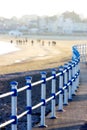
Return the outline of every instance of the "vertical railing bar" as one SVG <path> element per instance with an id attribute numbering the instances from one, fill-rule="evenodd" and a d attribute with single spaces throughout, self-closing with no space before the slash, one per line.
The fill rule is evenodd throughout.
<path id="1" fill-rule="evenodd" d="M 64 93 L 63 86 L 63 79 L 64 75 L 63 70 L 64 69 L 63 66 L 60 66 L 59 68 L 59 72 L 62 74 L 59 76 L 59 92 L 61 89 L 61 93 L 59 95 L 59 100 L 58 107 L 58 111 L 61 112 L 63 111 L 63 91 Z"/>
<path id="2" fill-rule="evenodd" d="M 41 100 L 43 103 L 43 105 L 41 107 L 41 117 L 40 126 L 38 127 L 43 128 L 48 126 L 45 124 L 45 114 L 46 102 L 45 103 L 46 95 L 46 72 L 42 72 L 41 75 L 42 78 L 40 79 L 44 81 L 43 82 L 41 85 Z"/>
<path id="3" fill-rule="evenodd" d="M 72 83 L 72 96 L 75 96 L 76 95 L 75 90 L 75 63 L 76 62 L 72 61 L 73 66 L 72 69 L 72 77 L 74 80 Z"/>
<path id="4" fill-rule="evenodd" d="M 53 80 L 52 78 L 52 86 L 51 95 L 55 97 L 51 100 L 51 119 L 56 119 L 55 108 L 56 102 L 55 98 L 56 100 L 56 94 L 55 96 L 56 88 L 56 70 L 54 68 L 52 71 Z"/>
<path id="5" fill-rule="evenodd" d="M 69 95 L 68 100 L 71 101 L 72 101 L 72 80 L 71 82 L 72 78 L 72 62 L 68 62 L 69 66 L 70 66 L 69 73 L 69 80 L 70 84 L 69 89 Z"/>
<path id="6" fill-rule="evenodd" d="M 64 64 L 64 69 L 67 69 L 67 70 L 64 74 L 64 86 L 67 86 L 64 90 L 64 105 L 68 105 L 68 86 L 67 87 L 68 80 L 68 69 L 66 68 L 68 68 L 68 64 Z"/>
<path id="7" fill-rule="evenodd" d="M 26 85 L 28 85 L 28 88 L 26 90 L 26 102 L 27 106 L 26 109 L 28 110 L 27 117 L 27 130 L 31 130 L 32 128 L 32 118 L 31 120 L 32 116 L 31 118 L 32 110 L 32 101 L 31 97 L 32 99 L 31 94 L 31 88 L 32 90 L 31 82 L 32 78 L 29 76 L 27 76 L 26 79 Z"/>
<path id="8" fill-rule="evenodd" d="M 12 94 L 11 98 L 12 96 L 11 101 L 11 109 L 12 113 L 11 111 L 12 114 L 11 119 L 12 119 L 16 120 L 12 123 L 11 129 L 12 127 L 12 130 L 17 130 L 17 124 L 18 120 L 17 119 L 17 87 L 18 83 L 16 81 L 12 81 L 11 84 L 11 91 L 15 93 L 13 94 Z"/>

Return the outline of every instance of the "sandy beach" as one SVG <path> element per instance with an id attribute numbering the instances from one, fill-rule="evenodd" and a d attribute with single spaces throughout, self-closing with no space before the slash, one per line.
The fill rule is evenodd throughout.
<path id="1" fill-rule="evenodd" d="M 11 44 L 15 45 L 16 48 L 19 49 L 19 50 L 8 53 L 1 55 L 0 56 L 0 74 L 12 73 L 19 72 L 35 70 L 45 69 L 49 68 L 53 68 L 63 64 L 71 59 L 72 53 L 72 46 L 76 44 L 83 44 L 87 42 L 86 40 L 52 40 L 49 36 L 48 39 L 44 39 L 38 40 L 39 39 L 34 39 L 27 38 L 27 42 L 24 42 L 25 38 L 17 38 L 5 36 L 2 37 L 1 35 L 0 40 L 1 41 L 8 42 Z M 20 39 L 23 42 L 21 43 L 16 42 Z M 33 39 L 33 44 L 32 45 L 32 41 Z M 12 39 L 12 44 L 11 42 Z M 55 41 L 55 45 L 54 43 Z M 1 42 L 0 43 L 1 45 Z"/>

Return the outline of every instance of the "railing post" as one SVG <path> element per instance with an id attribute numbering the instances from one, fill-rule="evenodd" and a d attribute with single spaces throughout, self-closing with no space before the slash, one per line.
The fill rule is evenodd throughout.
<path id="1" fill-rule="evenodd" d="M 75 63 L 76 62 L 72 61 L 72 81 L 73 79 L 72 84 L 72 96 L 75 96 L 76 95 L 75 90 Z"/>
<path id="2" fill-rule="evenodd" d="M 78 63 L 78 74 L 79 72 L 78 81 L 78 86 L 79 88 L 80 80 L 80 58 L 77 60 L 79 60 Z"/>
<path id="3" fill-rule="evenodd" d="M 68 71 L 67 67 L 68 67 L 66 63 L 64 66 L 64 70 L 66 70 L 66 72 L 64 74 L 64 86 L 66 86 L 66 88 L 64 90 L 64 105 L 68 105 L 68 85 L 67 87 L 68 79 Z"/>
<path id="4" fill-rule="evenodd" d="M 54 97 L 51 102 L 52 106 L 51 104 L 51 119 L 55 119 L 56 118 L 55 111 L 55 104 L 56 104 L 55 100 L 55 96 L 56 84 L 56 70 L 54 68 L 52 71 L 53 80 L 52 78 L 52 86 L 51 95 L 54 96 Z"/>
<path id="5" fill-rule="evenodd" d="M 18 83 L 15 81 L 14 81 L 10 83 L 11 87 L 11 91 L 15 93 L 12 94 L 11 103 L 11 111 L 12 115 L 11 118 L 15 120 L 14 121 L 12 124 L 12 130 L 17 130 L 17 87 Z"/>
<path id="6" fill-rule="evenodd" d="M 59 77 L 59 92 L 61 89 L 61 93 L 59 94 L 59 98 L 58 111 L 62 112 L 63 110 L 63 74 L 64 76 L 63 71 L 63 66 L 62 66 L 60 67 L 59 68 L 59 73 L 61 73 Z"/>
<path id="7" fill-rule="evenodd" d="M 85 58 L 86 62 L 85 63 L 87 62 L 87 49 L 86 51 L 87 47 L 87 44 L 85 44 L 85 54 L 86 60 Z"/>
<path id="8" fill-rule="evenodd" d="M 83 53 L 84 51 L 84 62 L 86 62 L 86 44 L 83 44 L 84 49 Z"/>
<path id="9" fill-rule="evenodd" d="M 26 100 L 27 106 L 27 111 L 28 109 L 27 118 L 27 130 L 31 130 L 32 128 L 32 118 L 31 120 L 32 116 L 31 118 L 32 110 L 32 101 L 31 97 L 32 99 L 31 94 L 31 88 L 32 90 L 31 82 L 32 78 L 28 76 L 26 78 L 26 85 L 28 85 L 28 87 L 26 91 L 26 95 L 27 101 Z"/>
<path id="10" fill-rule="evenodd" d="M 77 92 L 77 73 L 76 75 L 77 71 L 77 60 L 75 58 L 73 61 L 75 64 L 74 68 L 74 72 L 75 82 L 74 80 L 75 83 L 74 88 L 75 90 L 73 91 Z"/>
<path id="11" fill-rule="evenodd" d="M 79 61 L 80 60 L 76 59 L 76 74 L 75 72 L 76 78 L 76 92 L 78 88 L 78 74 L 79 76 L 78 71 L 78 65 Z"/>
<path id="12" fill-rule="evenodd" d="M 43 82 L 41 86 L 41 102 L 43 102 L 43 105 L 41 107 L 41 119 L 40 126 L 38 127 L 42 128 L 47 127 L 45 123 L 45 113 L 46 101 L 45 102 L 46 96 L 46 72 L 42 72 L 41 75 L 42 78 L 40 79 L 44 81 Z"/>
<path id="13" fill-rule="evenodd" d="M 70 68 L 68 71 L 69 73 L 69 83 L 70 81 L 69 90 L 69 95 L 68 100 L 71 101 L 72 101 L 72 63 L 70 62 L 68 63 Z"/>
<path id="14" fill-rule="evenodd" d="M 82 61 L 81 52 L 81 45 L 79 45 L 79 52 L 81 61 Z"/>

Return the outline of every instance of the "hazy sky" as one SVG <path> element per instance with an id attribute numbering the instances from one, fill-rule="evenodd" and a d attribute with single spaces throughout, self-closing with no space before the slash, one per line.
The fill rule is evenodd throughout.
<path id="1" fill-rule="evenodd" d="M 75 11 L 75 12 L 80 14 L 84 16 L 85 17 L 87 17 L 87 0 L 0 0 L 0 16 L 8 18 L 11 18 L 13 16 L 20 17 L 27 14 L 28 15 L 36 14 L 41 16 L 42 15 L 52 15 L 56 14 L 60 13 L 59 14 L 65 11 Z"/>

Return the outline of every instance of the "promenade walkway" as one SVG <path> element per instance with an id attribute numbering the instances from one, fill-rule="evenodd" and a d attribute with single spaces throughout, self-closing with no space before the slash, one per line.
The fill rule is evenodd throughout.
<path id="1" fill-rule="evenodd" d="M 32 129 L 35 130 L 87 130 L 87 124 L 86 126 L 87 118 L 87 65 L 85 64 L 81 64 L 81 68 L 80 81 L 80 88 L 79 86 L 77 93 L 76 91 L 76 96 L 73 97 L 73 101 L 71 102 L 69 102 L 68 106 L 64 106 L 64 111 L 62 112 L 58 112 L 57 109 L 58 111 L 58 107 L 56 107 L 56 112 L 57 119 L 49 119 L 50 115 L 50 113 L 47 117 L 46 115 L 46 125 L 49 127 L 45 128 L 39 128 L 36 126 Z"/>

